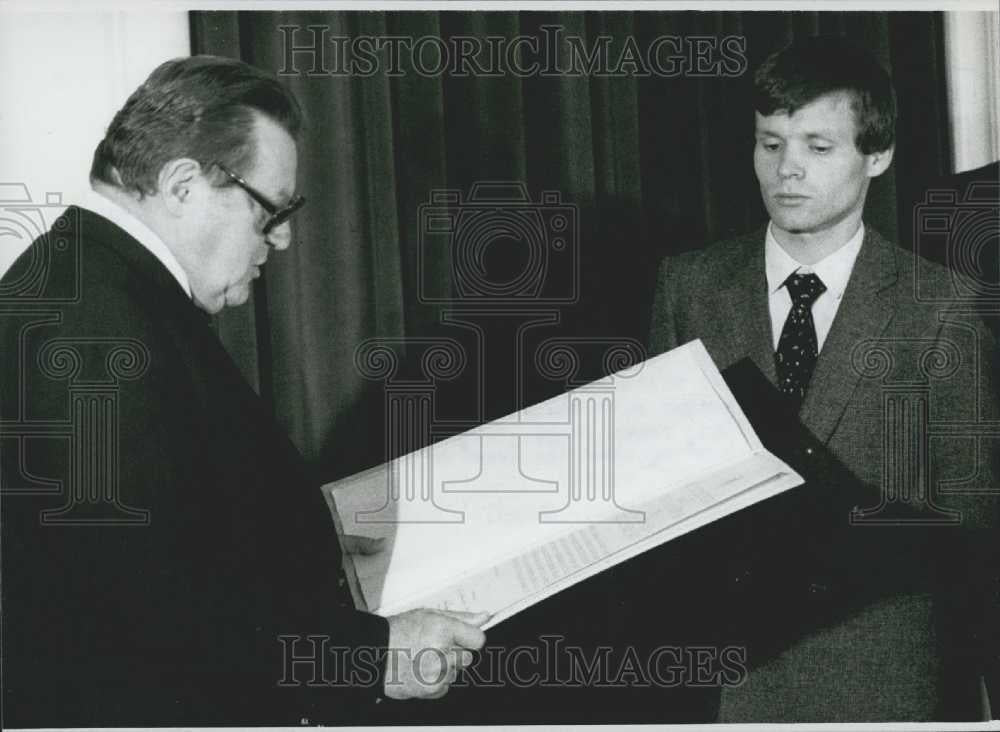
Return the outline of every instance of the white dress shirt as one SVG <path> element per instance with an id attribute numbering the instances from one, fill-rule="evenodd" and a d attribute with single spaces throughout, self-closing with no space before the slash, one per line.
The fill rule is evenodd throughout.
<path id="1" fill-rule="evenodd" d="M 769 222 L 765 242 L 765 266 L 772 331 L 773 346 L 776 351 L 780 335 L 792 306 L 791 296 L 784 284 L 786 279 L 794 272 L 815 273 L 827 288 L 812 305 L 812 314 L 816 332 L 818 348 L 821 351 L 837 312 L 863 241 L 865 229 L 863 223 L 856 233 L 845 245 L 812 266 L 804 265 L 792 258 L 778 243 L 774 237 Z"/>
<path id="2" fill-rule="evenodd" d="M 193 297 L 187 274 L 172 252 L 158 235 L 132 214 L 114 202 L 91 189 L 85 196 L 81 205 L 110 221 L 125 231 L 146 248 L 173 276 L 188 296 Z"/>

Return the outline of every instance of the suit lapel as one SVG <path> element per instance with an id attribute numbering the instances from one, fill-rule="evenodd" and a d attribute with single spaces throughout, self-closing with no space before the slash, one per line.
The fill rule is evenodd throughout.
<path id="1" fill-rule="evenodd" d="M 720 320 L 723 324 L 725 353 L 730 354 L 730 363 L 748 355 L 773 385 L 777 379 L 774 362 L 763 245 L 764 235 L 763 229 L 742 242 L 732 257 L 726 261 L 727 271 L 719 278 L 722 284 L 718 304 Z"/>
<path id="2" fill-rule="evenodd" d="M 871 228 L 867 228 L 864 240 L 835 319 L 821 352 L 800 414 L 802 421 L 819 440 L 827 442 L 843 415 L 861 377 L 852 360 L 856 348 L 865 341 L 879 337 L 885 331 L 895 312 L 897 295 L 898 271 L 895 248 Z"/>

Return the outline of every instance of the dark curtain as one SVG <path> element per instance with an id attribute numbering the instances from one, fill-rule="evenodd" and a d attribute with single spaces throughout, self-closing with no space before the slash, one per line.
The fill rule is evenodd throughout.
<path id="1" fill-rule="evenodd" d="M 574 340 L 580 361 L 575 380 L 594 378 L 620 362 L 607 358 L 609 345 L 645 341 L 655 266 L 664 254 L 689 250 L 767 222 L 752 168 L 753 114 L 750 104 L 752 72 L 766 55 L 793 38 L 816 33 L 841 33 L 869 45 L 892 73 L 898 90 L 900 117 L 894 165 L 871 186 L 865 220 L 890 238 L 909 230 L 899 200 L 912 200 L 912 186 L 951 170 L 943 66 L 943 20 L 940 13 L 802 12 L 192 12 L 192 52 L 234 56 L 280 74 L 304 106 L 308 124 L 300 148 L 300 189 L 310 200 L 294 221 L 294 245 L 270 261 L 249 306 L 225 311 L 216 320 L 225 344 L 323 478 L 344 476 L 400 452 L 560 392 L 573 382 L 536 363 L 540 345 L 554 337 Z M 544 45 L 548 25 L 593 44 L 602 36 L 610 37 L 609 58 L 617 58 L 631 40 L 642 50 L 659 37 L 744 37 L 747 65 L 736 76 L 681 74 L 675 77 L 589 74 L 483 76 L 417 73 L 404 53 L 398 75 L 389 74 L 385 57 L 373 75 L 329 73 L 337 63 L 337 42 L 329 42 L 314 74 L 309 53 L 286 59 L 288 29 L 295 26 L 294 44 L 308 46 L 313 32 L 333 37 L 481 38 L 536 36 Z M 421 213 L 457 210 L 435 191 L 456 191 L 467 210 L 475 183 L 518 182 L 505 188 L 478 186 L 477 194 L 506 200 L 527 191 L 548 248 L 542 269 L 524 231 L 500 226 L 467 233 L 478 257 L 466 262 Z M 435 343 L 451 344 L 465 360 L 445 348 L 433 380 L 433 428 L 399 441 L 385 431 L 386 391 L 424 380 Z M 387 338 L 400 363 L 391 379 L 379 379 L 375 361 L 359 368 L 357 348 L 371 338 Z M 462 287 L 470 267 L 485 285 L 471 294 Z M 556 242 L 556 218 L 569 210 L 565 242 Z M 434 50 L 426 47 L 425 62 L 433 63 Z"/>

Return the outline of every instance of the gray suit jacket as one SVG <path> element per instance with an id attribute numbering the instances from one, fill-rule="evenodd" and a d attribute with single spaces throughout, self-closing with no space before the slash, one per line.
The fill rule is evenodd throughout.
<path id="1" fill-rule="evenodd" d="M 802 638 L 757 669 L 743 688 L 723 692 L 722 721 L 855 721 L 939 719 L 958 715 L 974 718 L 977 710 L 945 711 L 946 688 L 961 670 L 970 687 L 985 663 L 979 652 L 995 643 L 996 605 L 991 605 L 989 583 L 996 581 L 997 469 L 997 439 L 983 436 L 997 420 L 995 343 L 980 319 L 954 298 L 954 274 L 892 245 L 869 227 L 852 275 L 820 357 L 798 419 L 862 483 L 869 498 L 853 516 L 832 517 L 842 530 L 831 534 L 827 557 L 858 557 L 858 542 L 879 557 L 894 557 L 897 568 L 908 562 L 897 539 L 901 522 L 923 520 L 927 537 L 947 543 L 948 551 L 931 551 L 936 567 L 927 569 L 928 583 L 886 594 Z M 748 356 L 773 385 L 776 381 L 764 264 L 763 230 L 665 260 L 659 272 L 649 347 L 655 354 L 699 337 L 721 370 Z M 890 578 L 893 569 L 876 571 L 877 556 L 847 571 Z M 974 605 L 960 621 L 945 611 L 949 604 Z"/>

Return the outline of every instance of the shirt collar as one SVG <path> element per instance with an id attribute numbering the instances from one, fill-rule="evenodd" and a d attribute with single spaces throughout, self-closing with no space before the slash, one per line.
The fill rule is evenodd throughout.
<path id="1" fill-rule="evenodd" d="M 193 297 L 188 275 L 170 249 L 156 233 L 131 213 L 91 188 L 85 195 L 83 206 L 110 221 L 129 234 L 150 252 L 173 276 L 189 298 Z"/>
<path id="2" fill-rule="evenodd" d="M 786 279 L 794 272 L 814 272 L 826 286 L 826 290 L 839 300 L 846 289 L 855 261 L 863 243 L 865 230 L 863 223 L 853 237 L 843 246 L 812 266 L 803 265 L 789 255 L 778 243 L 773 235 L 771 222 L 767 228 L 765 240 L 765 270 L 769 294 L 775 294 L 784 284 Z"/>

